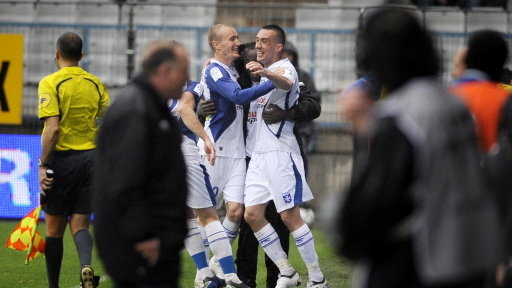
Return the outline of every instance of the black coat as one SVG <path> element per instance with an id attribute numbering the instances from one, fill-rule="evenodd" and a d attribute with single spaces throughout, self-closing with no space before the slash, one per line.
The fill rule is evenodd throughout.
<path id="1" fill-rule="evenodd" d="M 165 102 L 144 77 L 139 77 L 121 90 L 106 115 L 100 130 L 95 165 L 94 181 L 95 237 L 98 250 L 107 271 L 115 281 L 123 284 L 136 283 L 169 284 L 177 283 L 180 272 L 180 252 L 187 232 L 186 219 L 186 203 L 187 193 L 186 170 L 180 146 L 181 136 L 177 121 L 171 117 Z M 149 268 L 144 258 L 134 250 L 134 244 L 155 237 L 161 239 L 161 248 L 160 259 L 155 267 Z"/>

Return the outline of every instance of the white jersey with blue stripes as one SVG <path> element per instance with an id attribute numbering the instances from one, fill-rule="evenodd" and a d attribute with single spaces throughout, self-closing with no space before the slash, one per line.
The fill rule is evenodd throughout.
<path id="1" fill-rule="evenodd" d="M 222 95 L 220 90 L 228 89 L 227 85 L 236 85 L 240 88 L 237 82 L 238 74 L 235 69 L 224 64 L 216 60 L 211 60 L 211 64 L 204 71 L 201 78 L 201 83 L 204 88 L 204 96 L 206 100 L 211 99 L 216 103 L 217 109 L 217 113 L 207 118 L 205 122 L 205 130 L 215 144 L 216 152 L 216 156 L 235 158 L 245 158 L 243 131 L 243 106 L 234 103 Z M 204 142 L 200 139 L 197 146 L 203 147 Z M 203 156 L 205 154 L 204 149 L 200 149 Z"/>
<path id="2" fill-rule="evenodd" d="M 205 124 L 205 130 L 215 144 L 216 150 L 216 155 L 220 157 L 237 158 L 245 158 L 245 152 L 243 130 L 243 106 L 253 100 L 272 91 L 275 87 L 273 83 L 269 81 L 251 88 L 241 89 L 237 82 L 238 74 L 235 69 L 224 64 L 217 60 L 212 60 L 210 64 L 204 71 L 201 78 L 201 82 L 204 88 L 204 95 L 206 99 L 211 99 L 216 103 L 217 109 L 217 113 L 207 118 Z M 197 143 L 201 147 L 205 144 L 200 141 Z"/>
<path id="3" fill-rule="evenodd" d="M 284 76 L 291 80 L 293 83 L 292 87 L 288 92 L 277 88 L 266 94 L 260 97 L 251 103 L 250 112 L 252 117 L 248 117 L 249 125 L 254 125 L 248 135 L 247 142 L 252 148 L 252 153 L 259 153 L 273 151 L 282 151 L 300 154 L 300 150 L 295 136 L 293 132 L 294 122 L 287 120 L 272 124 L 265 123 L 262 119 L 262 114 L 265 108 L 269 104 L 273 104 L 278 105 L 282 110 L 287 110 L 296 105 L 299 93 L 299 83 L 297 73 L 291 62 L 286 57 L 272 64 L 268 69 L 273 71 L 280 67 L 285 68 Z M 260 85 L 269 81 L 267 78 L 263 77 L 260 82 Z"/>

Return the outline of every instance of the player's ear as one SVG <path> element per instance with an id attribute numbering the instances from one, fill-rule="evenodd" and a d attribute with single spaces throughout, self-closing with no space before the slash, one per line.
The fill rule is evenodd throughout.
<path id="1" fill-rule="evenodd" d="M 283 51 L 284 46 L 285 45 L 280 43 L 276 45 L 276 51 L 280 53 Z"/>
<path id="2" fill-rule="evenodd" d="M 78 60 L 79 62 L 83 57 L 83 53 L 80 53 L 80 56 Z"/>
<path id="3" fill-rule="evenodd" d="M 212 40 L 212 46 L 216 49 L 217 49 L 219 45 L 219 41 L 214 40 L 213 42 Z"/>

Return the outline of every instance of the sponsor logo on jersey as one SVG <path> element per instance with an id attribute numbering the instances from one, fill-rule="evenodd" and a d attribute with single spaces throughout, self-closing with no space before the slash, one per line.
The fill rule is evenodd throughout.
<path id="1" fill-rule="evenodd" d="M 262 96 L 263 97 L 260 97 L 255 100 L 257 102 L 255 103 L 261 104 L 265 104 L 267 101 L 266 97 Z"/>
<path id="2" fill-rule="evenodd" d="M 249 120 L 247 120 L 249 124 L 252 124 L 257 121 L 257 112 L 253 111 L 249 111 L 248 113 L 248 117 L 247 119 Z"/>

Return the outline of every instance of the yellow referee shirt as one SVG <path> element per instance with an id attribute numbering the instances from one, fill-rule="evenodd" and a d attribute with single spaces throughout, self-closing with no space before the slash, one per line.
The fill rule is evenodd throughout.
<path id="1" fill-rule="evenodd" d="M 45 77 L 40 81 L 38 89 L 39 104 L 38 107 L 38 116 L 40 120 L 51 116 L 60 116 L 59 132 L 59 136 L 54 150 L 58 151 L 75 150 L 83 150 L 94 149 L 96 145 L 97 126 L 96 121 L 105 111 L 109 104 L 110 100 L 106 89 L 104 85 L 98 78 L 79 67 L 74 66 L 72 67 L 65 67 L 56 72 Z"/>

